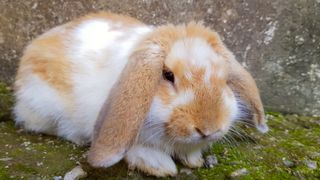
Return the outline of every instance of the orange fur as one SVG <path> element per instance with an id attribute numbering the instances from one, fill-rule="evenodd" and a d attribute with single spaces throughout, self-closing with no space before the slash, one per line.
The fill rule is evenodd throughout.
<path id="1" fill-rule="evenodd" d="M 161 80 L 159 86 L 159 88 L 156 94 L 158 94 L 164 105 L 166 105 L 170 104 L 173 100 L 175 96 L 174 96 L 175 94 L 170 93 L 170 88 L 168 84 L 165 80 Z"/>
<path id="2" fill-rule="evenodd" d="M 64 50 L 63 35 L 53 34 L 40 38 L 36 39 L 27 49 L 28 53 L 25 53 L 25 56 L 22 57 L 20 67 L 18 71 L 17 80 L 16 86 L 19 86 L 19 80 L 23 78 L 29 71 L 31 71 L 40 78 L 56 89 L 61 93 L 67 93 L 71 92 L 72 86 L 71 79 L 71 71 L 72 67 L 65 58 L 66 58 Z"/>
<path id="3" fill-rule="evenodd" d="M 251 110 L 252 114 L 253 118 L 252 116 L 255 125 L 265 125 L 264 109 L 260 98 L 260 95 L 255 82 L 251 75 L 237 62 L 235 62 L 231 64 L 233 71 L 230 72 L 229 76 L 228 83 L 232 90 L 234 90 L 240 97 L 243 101 L 247 103 L 247 104 Z"/>
<path id="4" fill-rule="evenodd" d="M 212 46 L 215 51 L 219 51 L 217 52 L 222 55 L 225 53 L 220 51 L 222 47 L 220 46 L 224 46 L 217 33 L 213 31 L 199 23 L 192 22 L 186 25 L 181 25 L 177 26 L 171 25 L 160 26 L 160 27 L 156 29 L 156 31 L 150 38 L 152 41 L 162 46 L 166 53 L 167 51 L 168 53 L 171 47 L 177 40 L 185 38 L 194 38 L 192 37 L 200 38 L 205 40 Z"/>
<path id="5" fill-rule="evenodd" d="M 190 88 L 195 94 L 194 100 L 189 104 L 179 106 L 175 108 L 170 120 L 167 126 L 167 133 L 171 136 L 175 136 L 186 137 L 190 135 L 194 132 L 195 128 L 199 129 L 203 132 L 208 132 L 212 133 L 218 130 L 230 120 L 227 119 L 230 112 L 223 102 L 223 97 L 222 93 L 226 88 L 226 80 L 212 77 L 212 82 L 210 82 L 214 84 L 214 87 L 206 87 L 201 81 L 203 74 L 200 70 L 198 76 L 197 74 L 192 77 L 194 77 L 189 83 Z"/>

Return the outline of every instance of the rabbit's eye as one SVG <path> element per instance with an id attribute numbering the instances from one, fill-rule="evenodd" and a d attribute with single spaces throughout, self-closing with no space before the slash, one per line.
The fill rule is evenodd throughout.
<path id="1" fill-rule="evenodd" d="M 173 83 L 174 83 L 174 75 L 171 71 L 165 70 L 163 70 L 163 77 L 167 80 Z"/>

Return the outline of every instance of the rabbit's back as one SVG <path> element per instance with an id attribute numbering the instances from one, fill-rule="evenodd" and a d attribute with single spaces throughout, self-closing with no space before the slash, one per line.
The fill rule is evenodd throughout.
<path id="1" fill-rule="evenodd" d="M 108 96 L 110 89 L 117 80 L 119 75 L 126 64 L 131 51 L 143 36 L 152 30 L 147 26 L 134 19 L 124 16 L 105 13 L 99 13 L 87 16 L 58 27 L 54 28 L 37 38 L 27 47 L 21 60 L 15 84 L 16 104 L 14 108 L 15 119 L 17 123 L 22 125 L 27 129 L 33 131 L 59 135 L 79 144 L 88 143 L 91 139 L 92 133 L 95 122 L 100 109 L 105 100 Z"/>

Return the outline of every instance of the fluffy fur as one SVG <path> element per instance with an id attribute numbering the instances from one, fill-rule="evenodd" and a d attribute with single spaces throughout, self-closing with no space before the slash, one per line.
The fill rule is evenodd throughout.
<path id="1" fill-rule="evenodd" d="M 88 160 L 91 165 L 98 167 L 109 167 L 124 158 L 132 169 L 138 169 L 156 176 L 176 175 L 177 169 L 171 157 L 179 159 L 185 165 L 193 168 L 203 166 L 202 151 L 216 140 L 224 136 L 237 118 L 241 117 L 243 103 L 251 111 L 253 121 L 258 129 L 263 132 L 268 131 L 264 118 L 264 113 L 258 90 L 252 77 L 235 59 L 219 38 L 218 34 L 200 24 L 194 23 L 178 26 L 168 25 L 157 27 L 148 26 L 130 17 L 101 12 L 103 13 L 91 14 L 55 28 L 38 37 L 27 47 L 21 60 L 15 84 L 16 103 L 14 109 L 16 123 L 30 131 L 51 134 L 63 137 L 80 145 L 91 143 Z M 162 74 L 164 70 L 172 72 L 174 76 L 174 82 L 167 81 Z"/>

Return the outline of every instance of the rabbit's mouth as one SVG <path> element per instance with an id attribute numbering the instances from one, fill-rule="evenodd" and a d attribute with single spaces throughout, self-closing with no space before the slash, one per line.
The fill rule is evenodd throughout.
<path id="1" fill-rule="evenodd" d="M 226 134 L 226 132 L 218 131 L 213 133 L 212 133 L 206 136 L 198 134 L 192 134 L 191 136 L 187 137 L 175 137 L 174 140 L 176 143 L 191 144 L 197 144 L 210 143 L 218 141 L 222 139 Z"/>
<path id="2" fill-rule="evenodd" d="M 213 133 L 207 136 L 202 138 L 203 140 L 212 142 L 220 140 L 225 134 L 224 132 L 220 131 Z"/>

